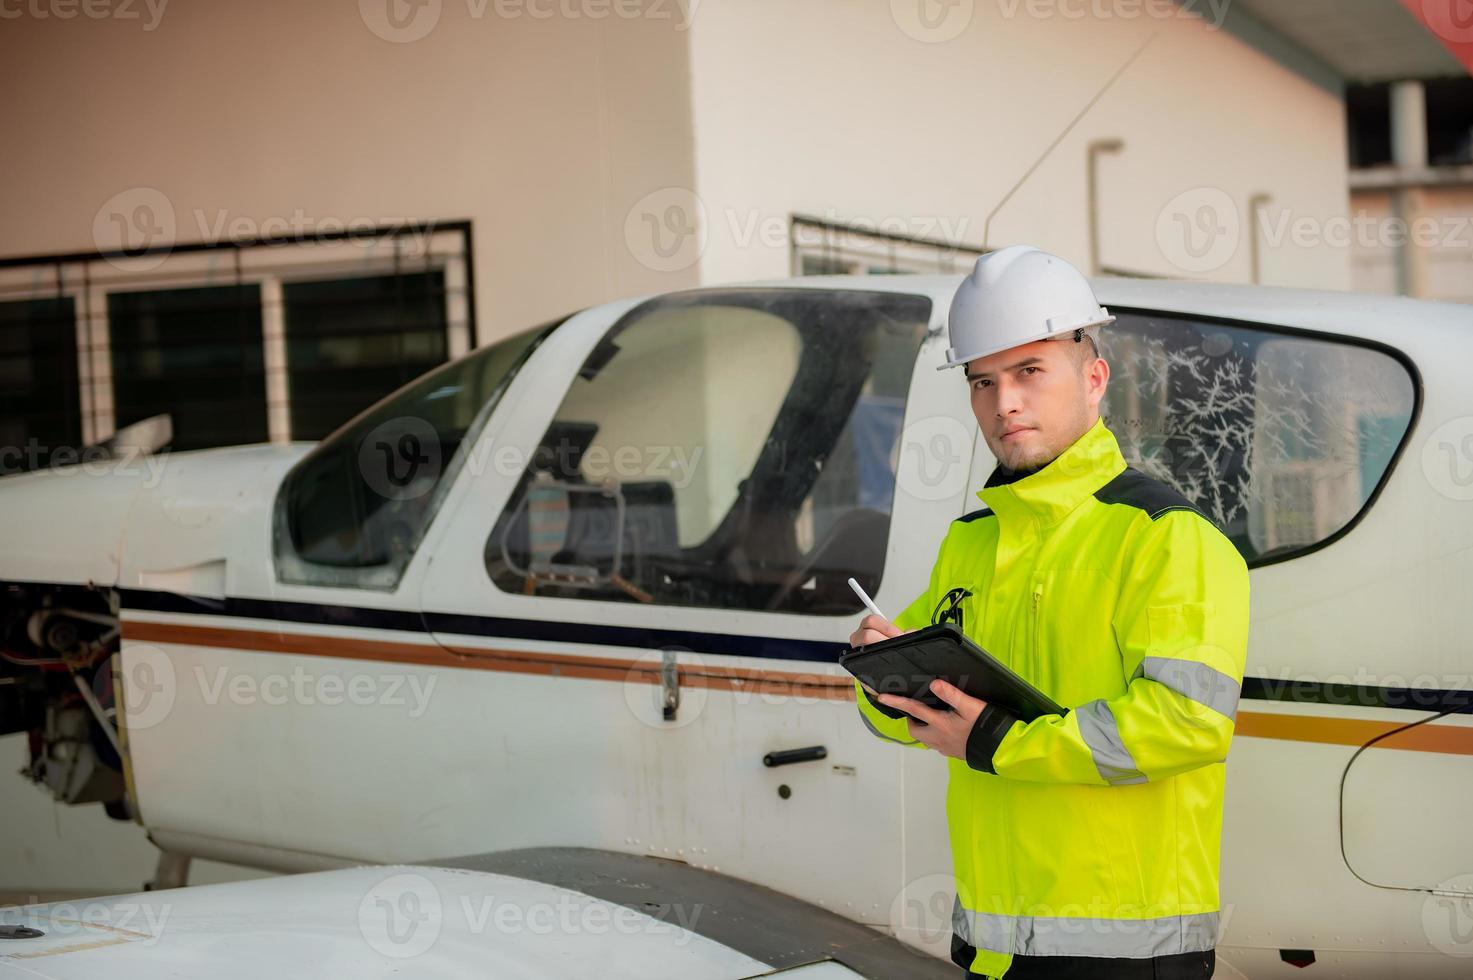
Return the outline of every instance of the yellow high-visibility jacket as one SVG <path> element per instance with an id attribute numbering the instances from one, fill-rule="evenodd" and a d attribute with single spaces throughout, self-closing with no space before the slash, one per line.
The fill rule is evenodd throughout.
<path id="1" fill-rule="evenodd" d="M 1213 522 L 1178 492 L 1126 465 L 1114 436 L 1100 420 L 1046 467 L 1018 478 L 998 468 L 978 495 L 987 507 L 953 521 L 939 551 L 927 590 L 894 619 L 902 630 L 918 629 L 950 609 L 967 635 L 1068 710 L 1025 723 L 997 705 L 987 706 L 969 737 L 966 761 L 950 758 L 947 811 L 957 891 L 953 920 L 953 959 L 973 972 L 1003 976 L 1014 955 L 1147 957 L 1212 949 L 1219 927 L 1219 861 L 1225 766 L 1246 659 L 1250 579 L 1241 553 Z M 877 703 L 855 682 L 859 711 L 872 733 L 913 746 L 905 716 Z"/>

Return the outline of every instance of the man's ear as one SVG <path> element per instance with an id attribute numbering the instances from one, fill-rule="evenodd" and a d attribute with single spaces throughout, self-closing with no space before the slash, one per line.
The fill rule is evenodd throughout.
<path id="1" fill-rule="evenodd" d="M 1090 366 L 1087 375 L 1087 390 L 1091 406 L 1096 408 L 1103 398 L 1107 388 L 1110 372 L 1108 362 L 1101 358 L 1096 358 Z"/>

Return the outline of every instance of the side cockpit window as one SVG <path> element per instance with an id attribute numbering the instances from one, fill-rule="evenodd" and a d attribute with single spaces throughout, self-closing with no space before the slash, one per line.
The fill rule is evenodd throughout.
<path id="1" fill-rule="evenodd" d="M 699 607 L 847 614 L 858 609 L 848 576 L 877 591 L 887 544 L 896 455 L 908 386 L 932 307 L 924 296 L 848 290 L 747 289 L 697 291 L 662 297 L 637 307 L 616 323 L 584 362 L 486 544 L 486 566 L 495 586 L 512 593 Z"/>
<path id="2" fill-rule="evenodd" d="M 274 516 L 274 549 L 278 579 L 287 583 L 391 590 L 395 588 L 489 414 L 531 351 L 558 324 L 549 324 L 483 347 L 435 370 L 384 398 L 323 440 L 288 473 L 278 493 Z"/>
<path id="3" fill-rule="evenodd" d="M 1102 332 L 1102 353 L 1112 370 L 1101 411 L 1131 464 L 1181 491 L 1228 535 L 1251 565 L 1281 560 L 1312 550 L 1343 532 L 1368 508 L 1405 439 L 1416 411 L 1416 381 L 1407 363 L 1393 352 L 1370 344 L 1276 330 L 1266 325 L 1217 322 L 1135 311 L 1118 311 L 1117 321 Z"/>

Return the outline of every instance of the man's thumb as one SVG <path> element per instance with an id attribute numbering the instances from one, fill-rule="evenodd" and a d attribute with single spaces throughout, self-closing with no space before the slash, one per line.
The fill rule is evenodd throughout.
<path id="1" fill-rule="evenodd" d="M 930 689 L 937 697 L 952 707 L 957 707 L 960 700 L 967 695 L 954 685 L 940 678 L 936 678 L 931 682 Z"/>

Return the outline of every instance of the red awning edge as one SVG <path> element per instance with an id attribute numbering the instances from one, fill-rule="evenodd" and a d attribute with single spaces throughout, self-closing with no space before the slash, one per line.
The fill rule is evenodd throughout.
<path id="1" fill-rule="evenodd" d="M 1403 6 L 1438 39 L 1469 73 L 1473 75 L 1473 0 L 1400 0 Z"/>

